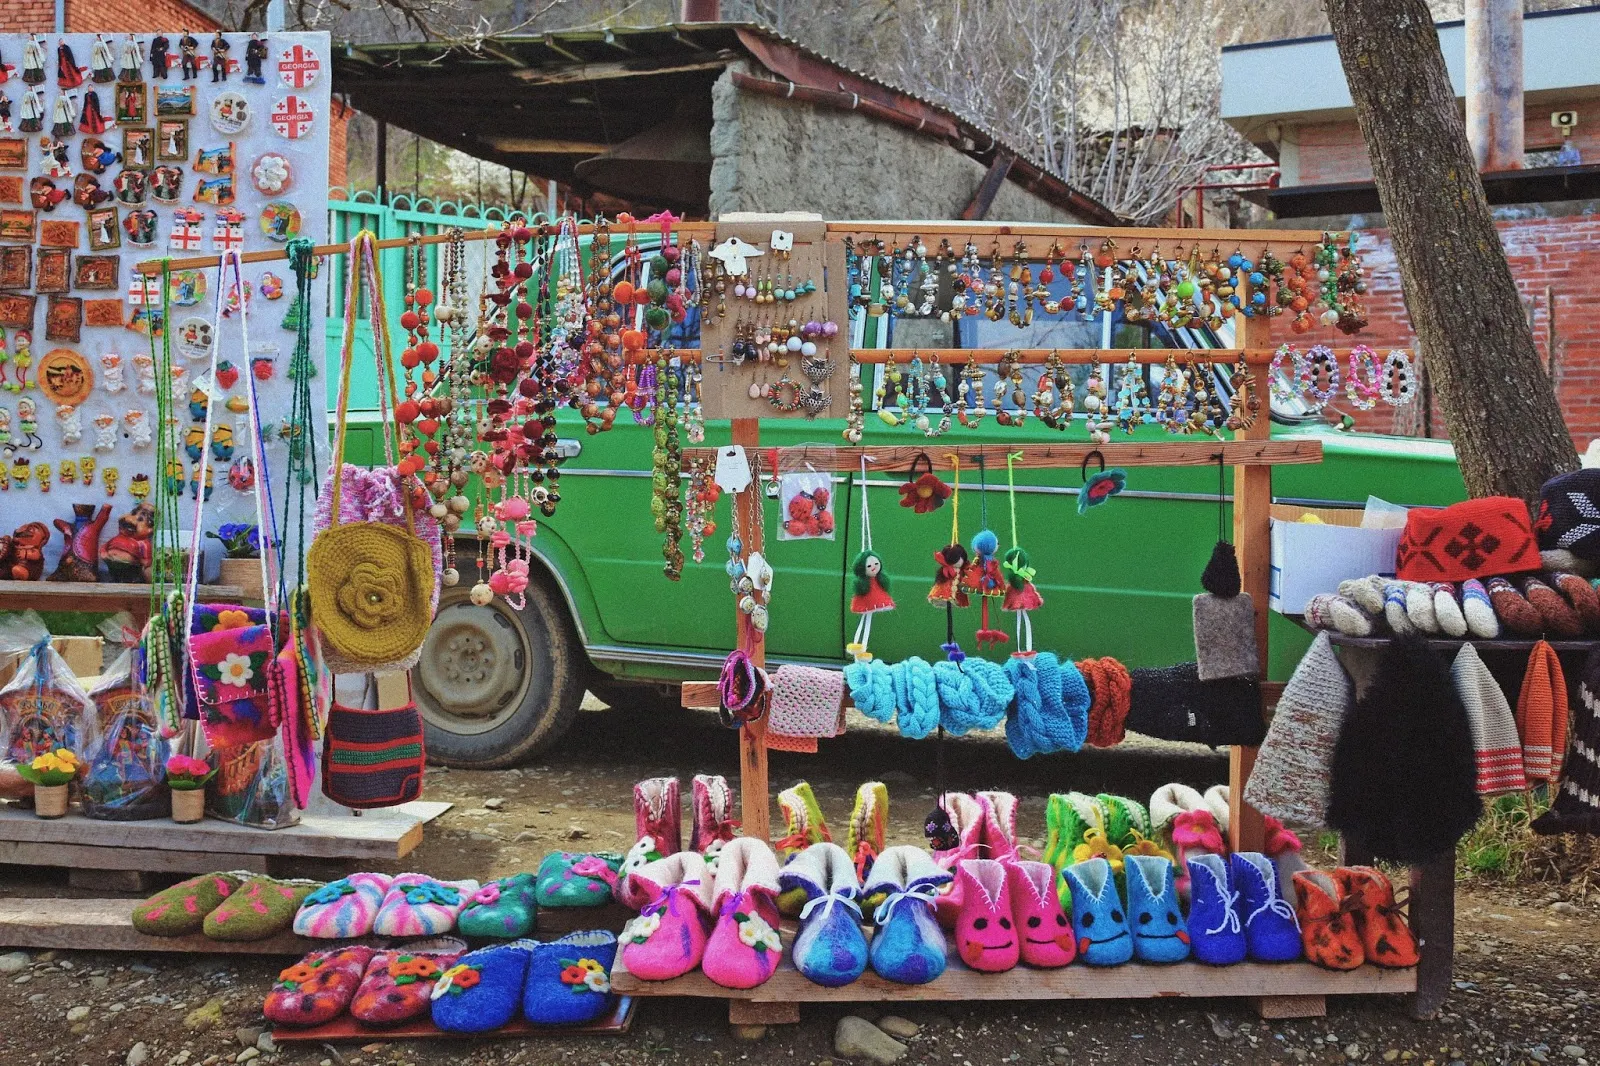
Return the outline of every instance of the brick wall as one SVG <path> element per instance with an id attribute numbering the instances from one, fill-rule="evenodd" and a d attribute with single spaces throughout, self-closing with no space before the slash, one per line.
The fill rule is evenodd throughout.
<path id="1" fill-rule="evenodd" d="M 1542 356 L 1548 356 L 1549 322 L 1547 286 L 1554 300 L 1556 323 L 1556 389 L 1564 416 L 1580 451 L 1600 435 L 1600 277 L 1600 215 L 1576 215 L 1565 217 L 1506 219 L 1497 223 L 1516 284 L 1531 315 L 1536 344 Z M 1362 230 L 1360 246 L 1369 282 L 1368 303 L 1369 327 L 1359 335 L 1349 338 L 1328 327 L 1293 336 L 1284 317 L 1273 319 L 1274 344 L 1288 339 L 1300 347 L 1317 342 L 1342 347 L 1365 342 L 1382 353 L 1393 347 L 1414 347 L 1415 343 L 1400 290 L 1398 269 L 1386 229 Z M 1356 413 L 1360 428 L 1388 432 L 1392 430 L 1392 411 L 1383 405 L 1369 414 Z M 1432 430 L 1437 437 L 1446 435 L 1442 416 L 1435 414 Z M 1438 264 L 1448 281 L 1449 263 Z"/>
<path id="2" fill-rule="evenodd" d="M 195 31 L 213 31 L 221 27 L 220 23 L 180 0 L 67 0 L 67 29 L 72 32 L 148 32 L 157 27 L 177 29 L 186 27 Z"/>

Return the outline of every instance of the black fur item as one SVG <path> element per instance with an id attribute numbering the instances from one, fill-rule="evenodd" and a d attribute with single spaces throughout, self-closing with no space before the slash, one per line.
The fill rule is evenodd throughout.
<path id="1" fill-rule="evenodd" d="M 1219 539 L 1201 576 L 1201 583 L 1204 590 L 1220 598 L 1233 598 L 1240 594 L 1242 586 L 1241 575 L 1234 547 L 1230 542 Z"/>
<path id="2" fill-rule="evenodd" d="M 1448 666 L 1420 637 L 1395 638 L 1382 653 L 1371 683 L 1345 718 L 1332 758 L 1327 824 L 1382 861 L 1417 864 L 1449 853 L 1480 817 L 1483 805 L 1476 791 L 1475 755 L 1468 715 L 1455 689 Z"/>
<path id="3" fill-rule="evenodd" d="M 1125 721 L 1126 729 L 1159 739 L 1192 742 L 1214 746 L 1235 745 L 1258 746 L 1265 737 L 1266 725 L 1261 712 L 1261 695 L 1257 677 L 1249 676 L 1206 681 L 1199 680 L 1197 663 L 1190 662 L 1162 668 L 1135 668 L 1130 671 L 1130 707 Z"/>

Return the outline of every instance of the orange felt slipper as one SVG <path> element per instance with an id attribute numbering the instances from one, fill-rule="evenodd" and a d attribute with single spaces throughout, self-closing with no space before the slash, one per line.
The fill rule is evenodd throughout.
<path id="1" fill-rule="evenodd" d="M 1309 961 L 1333 970 L 1350 970 L 1358 968 L 1365 960 L 1365 953 L 1351 909 L 1354 899 L 1344 897 L 1333 876 L 1319 871 L 1307 870 L 1293 874 L 1293 879 L 1298 899 L 1297 909 L 1306 956 Z"/>
<path id="2" fill-rule="evenodd" d="M 1405 915 L 1395 900 L 1392 884 L 1386 876 L 1373 867 L 1355 866 L 1335 869 L 1333 876 L 1350 907 L 1360 936 L 1366 961 L 1385 968 L 1406 968 L 1416 966 L 1419 960 L 1418 944 Z"/>

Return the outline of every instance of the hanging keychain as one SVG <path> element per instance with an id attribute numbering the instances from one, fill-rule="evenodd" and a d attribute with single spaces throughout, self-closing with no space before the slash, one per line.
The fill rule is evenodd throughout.
<path id="1" fill-rule="evenodd" d="M 1012 546 L 1002 558 L 1001 571 L 1006 585 L 1001 610 L 1017 614 L 1017 636 L 1019 647 L 1015 654 L 1033 655 L 1033 631 L 1029 612 L 1044 604 L 1033 582 L 1036 572 L 1027 553 L 1018 542 L 1014 481 L 1014 462 L 1022 457 L 1022 452 L 1007 454 L 1008 496 L 1010 511 Z"/>
<path id="2" fill-rule="evenodd" d="M 926 598 L 933 606 L 966 607 L 970 605 L 969 595 L 962 582 L 968 563 L 968 556 L 965 546 L 960 542 L 959 524 L 960 460 L 957 454 L 949 454 L 953 469 L 953 487 L 951 495 L 952 513 L 952 530 L 949 545 L 933 553 L 937 566 L 933 585 Z"/>
<path id="3" fill-rule="evenodd" d="M 984 456 L 980 453 L 977 458 L 980 475 L 980 529 L 971 543 L 972 557 L 963 576 L 962 585 L 966 590 L 979 596 L 982 602 L 980 627 L 976 634 L 976 641 L 980 648 L 1006 642 L 1010 639 L 1003 631 L 991 628 L 989 621 L 989 600 L 1003 596 L 1004 586 L 997 557 L 998 539 L 987 523 L 986 469 Z"/>
<path id="4" fill-rule="evenodd" d="M 867 476 L 867 457 L 862 455 L 860 462 L 862 480 L 861 517 L 861 548 L 852 564 L 853 588 L 850 610 L 860 616 L 852 643 L 846 652 L 856 657 L 869 648 L 873 614 L 893 610 L 895 604 L 889 593 L 887 576 L 883 571 L 883 560 L 873 549 L 868 505 Z"/>

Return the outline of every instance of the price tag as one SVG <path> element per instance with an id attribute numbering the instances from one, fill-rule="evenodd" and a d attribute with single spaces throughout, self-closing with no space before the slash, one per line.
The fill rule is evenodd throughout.
<path id="1" fill-rule="evenodd" d="M 751 470 L 744 448 L 738 445 L 730 445 L 719 450 L 714 478 L 715 483 L 725 492 L 736 493 L 743 491 L 750 485 L 752 478 Z"/>

